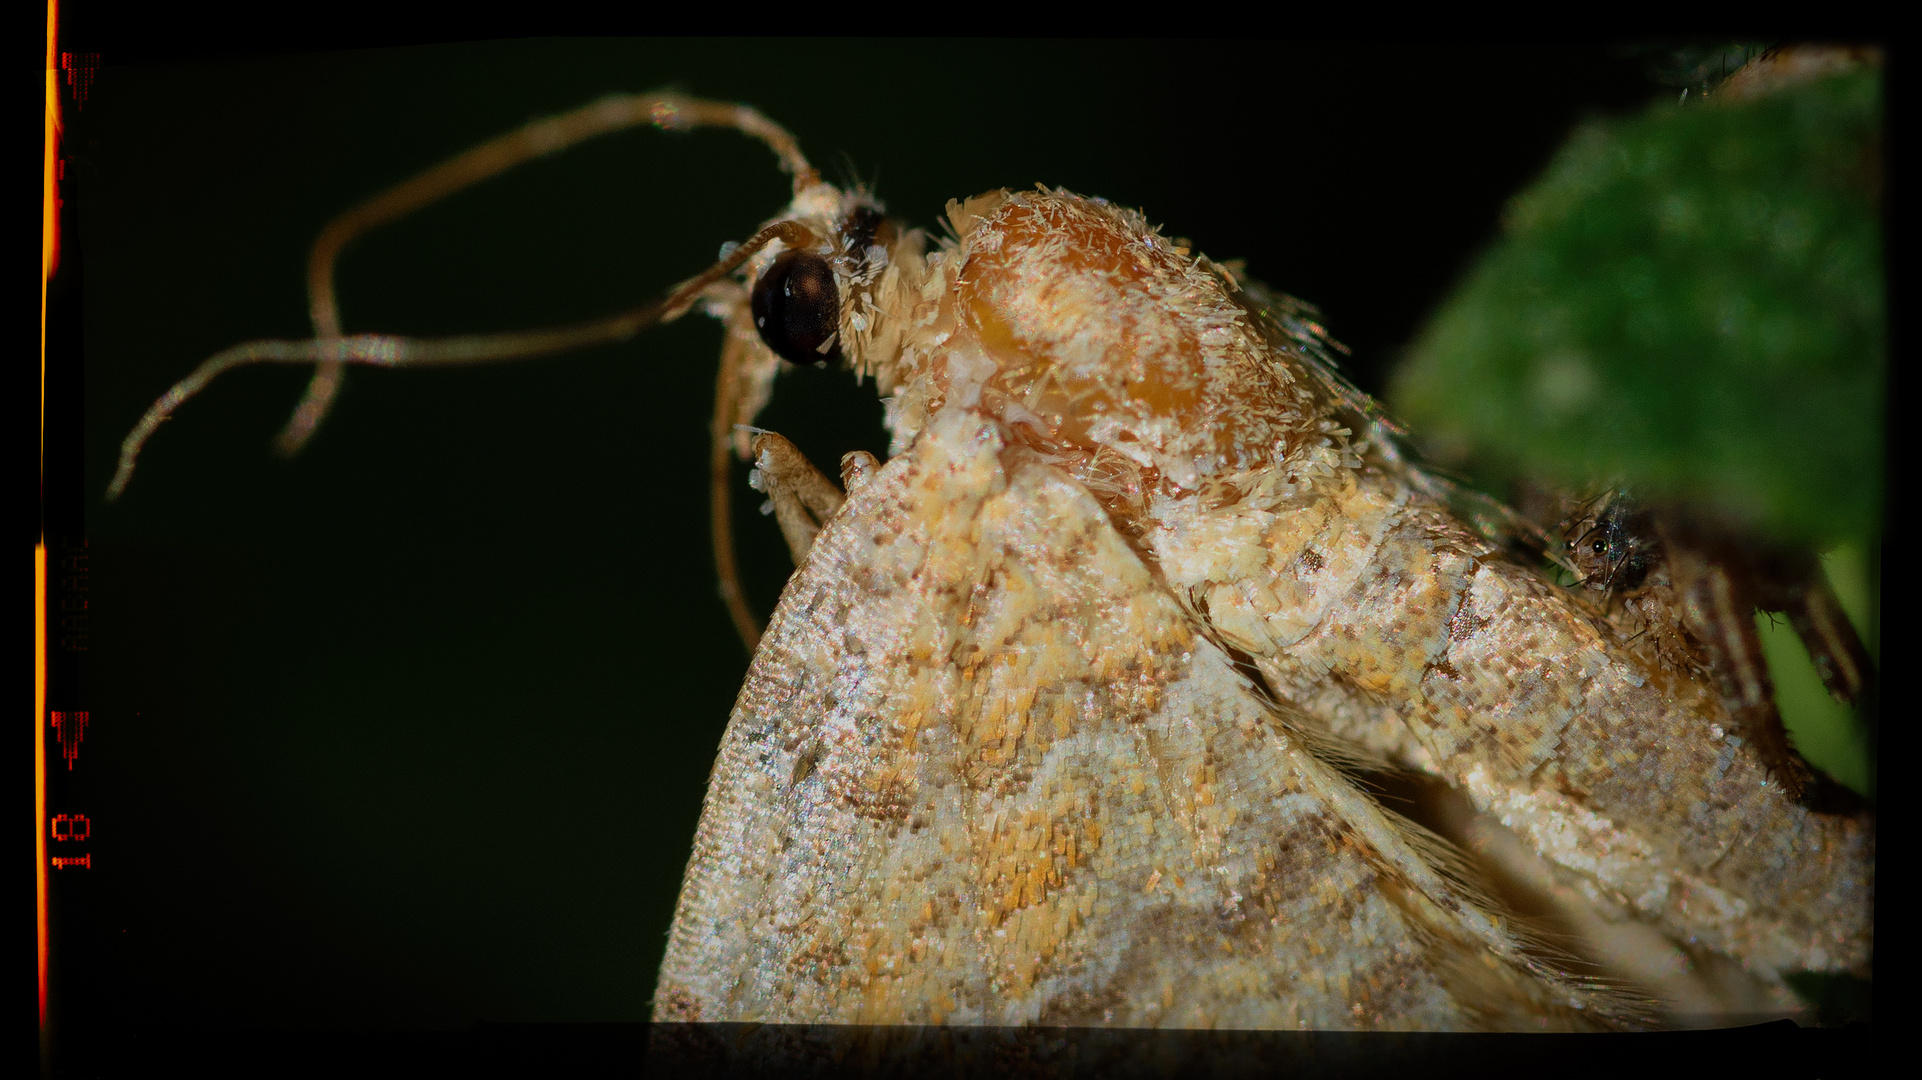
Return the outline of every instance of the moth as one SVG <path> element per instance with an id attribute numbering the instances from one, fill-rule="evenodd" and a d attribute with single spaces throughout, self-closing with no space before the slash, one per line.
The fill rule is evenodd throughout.
<path id="1" fill-rule="evenodd" d="M 788 210 L 645 317 L 704 307 L 728 323 L 720 436 L 747 447 L 800 565 L 763 641 L 722 748 L 654 1004 L 660 1019 L 1240 1026 L 1439 1027 L 1639 1022 L 1638 1005 L 1532 939 L 1468 883 L 1462 859 L 1378 803 L 1352 773 L 1379 761 L 1419 771 L 1467 797 L 1490 859 L 1534 871 L 1602 922 L 1641 927 L 1758 970 L 1868 970 L 1873 821 L 1813 815 L 1785 799 L 1700 687 L 1644 669 L 1532 570 L 1509 562 L 1449 507 L 1449 491 L 1406 461 L 1365 400 L 1329 374 L 1310 315 L 1153 230 L 1138 214 L 1056 189 L 992 193 L 950 205 L 945 243 L 895 222 L 864 192 L 824 185 L 773 126 L 743 111 L 731 123 L 770 138 L 797 179 Z M 844 362 L 889 393 L 890 457 L 850 457 L 837 482 L 818 475 L 774 435 L 744 431 L 781 360 Z M 395 339 L 370 336 L 294 346 L 302 360 L 405 357 Z M 661 96 L 645 106 L 668 125 L 721 116 L 715 104 Z"/>

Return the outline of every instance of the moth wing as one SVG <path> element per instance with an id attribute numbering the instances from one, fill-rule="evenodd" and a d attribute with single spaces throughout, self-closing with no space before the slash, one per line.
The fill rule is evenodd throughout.
<path id="1" fill-rule="evenodd" d="M 1347 425 L 1354 439 L 1367 441 L 1371 464 L 1404 478 L 1410 485 L 1446 505 L 1495 548 L 1507 548 L 1553 562 L 1572 575 L 1580 576 L 1558 540 L 1530 519 L 1424 462 L 1407 443 L 1407 430 L 1386 413 L 1382 405 L 1356 386 L 1343 372 L 1335 354 L 1348 352 L 1322 325 L 1317 307 L 1243 275 L 1231 276 L 1240 299 L 1269 343 L 1297 363 L 1296 367 L 1318 387 L 1334 414 Z"/>
<path id="2" fill-rule="evenodd" d="M 1606 1012 L 1604 1000 L 1531 963 L 1510 933 L 1443 877 L 1375 804 L 1302 747 L 1220 648 L 1204 637 L 1079 483 L 1025 451 L 1006 449 L 992 424 L 951 408 L 859 489 L 820 533 L 777 608 L 723 737 L 655 997 L 656 1020 L 822 1023 L 944 1023 L 1296 1028 L 1537 1026 L 1546 1017 Z"/>
<path id="3" fill-rule="evenodd" d="M 1723 735 L 1741 726 L 1716 699 L 1715 677 L 1638 658 L 1630 646 L 1650 626 L 1604 622 L 1544 573 L 1547 559 L 1574 581 L 1586 575 L 1565 545 L 1526 517 L 1420 463 L 1378 407 L 1342 379 L 1313 308 L 1251 281 L 1240 293 L 1269 341 L 1320 386 L 1334 416 L 1364 441 L 1367 466 L 1408 486 L 1429 502 L 1371 556 L 1367 573 L 1333 589 L 1347 610 L 1318 624 L 1319 641 L 1297 638 L 1282 658 L 1249 651 L 1277 692 L 1292 695 L 1326 732 L 1469 791 L 1480 812 L 1452 825 L 1485 873 L 1531 890 L 1546 881 L 1566 939 L 1613 973 L 1656 991 L 1679 1015 L 1781 1013 L 1801 1007 L 1779 973 L 1801 969 L 1868 975 L 1873 951 L 1874 816 L 1870 812 L 1815 813 L 1770 789 L 1769 763 L 1751 740 Z M 1505 741 L 1547 725 L 1556 731 L 1552 768 L 1501 762 Z M 1355 691 L 1354 668 L 1330 678 L 1341 654 L 1358 657 L 1369 678 L 1421 689 L 1398 701 Z M 1701 978 L 1698 964 L 1676 965 L 1678 950 L 1724 954 L 1745 974 L 1725 980 Z"/>

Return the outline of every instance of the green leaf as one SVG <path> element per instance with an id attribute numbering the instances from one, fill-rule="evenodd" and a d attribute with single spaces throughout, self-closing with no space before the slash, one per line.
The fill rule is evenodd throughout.
<path id="1" fill-rule="evenodd" d="M 1820 546 L 1880 534 L 1886 333 L 1880 211 L 1881 73 L 1866 69 L 1737 104 L 1661 104 L 1634 118 L 1593 123 L 1577 131 L 1540 181 L 1511 202 L 1501 239 L 1481 258 L 1406 356 L 1390 387 L 1390 403 L 1433 456 L 1496 489 L 1521 476 L 1577 488 L 1605 483 L 1628 486 L 1641 501 L 1674 503 L 1779 540 Z"/>

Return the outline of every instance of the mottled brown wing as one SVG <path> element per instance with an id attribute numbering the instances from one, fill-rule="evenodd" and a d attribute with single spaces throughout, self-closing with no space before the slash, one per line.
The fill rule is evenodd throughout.
<path id="1" fill-rule="evenodd" d="M 942 413 L 911 447 L 858 488 L 818 537 L 777 608 L 723 738 L 655 998 L 656 1020 L 1352 1028 L 1527 1027 L 1608 1013 L 1610 1001 L 1530 962 L 1506 928 L 1447 882 L 1369 799 L 1304 749 L 1213 642 L 1204 639 L 1082 486 L 1029 452 L 1006 449 L 992 427 L 959 408 Z"/>

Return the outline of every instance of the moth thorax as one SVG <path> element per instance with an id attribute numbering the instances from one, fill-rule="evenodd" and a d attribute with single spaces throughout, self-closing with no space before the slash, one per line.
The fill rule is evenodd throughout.
<path id="1" fill-rule="evenodd" d="M 1242 330 L 1228 284 L 1133 215 L 1065 193 L 1017 193 L 970 224 L 955 297 L 958 326 L 996 366 L 981 388 L 983 403 L 1064 453 L 1112 449 L 1186 487 L 1205 474 L 1273 458 L 1282 432 L 1276 407 L 1283 389 L 1250 352 L 1252 336 Z"/>

